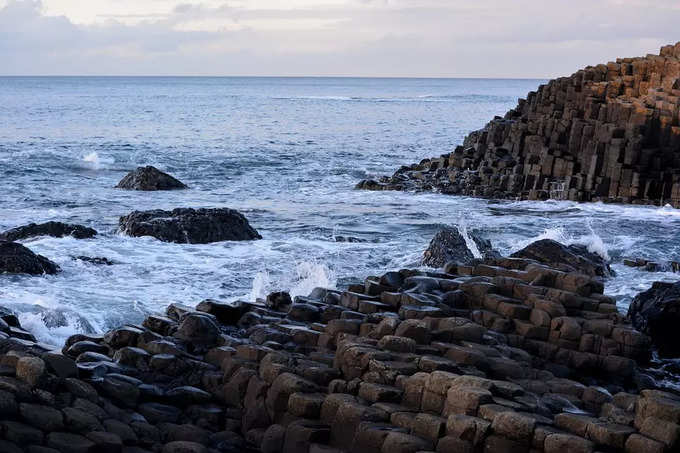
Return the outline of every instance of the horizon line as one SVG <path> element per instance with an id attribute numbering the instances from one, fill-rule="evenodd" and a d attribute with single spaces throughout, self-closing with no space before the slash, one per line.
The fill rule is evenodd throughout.
<path id="1" fill-rule="evenodd" d="M 144 78 L 209 78 L 335 78 L 358 79 L 416 79 L 449 80 L 457 79 L 464 80 L 550 80 L 556 77 L 515 77 L 483 76 L 364 76 L 342 75 L 166 75 L 152 75 L 148 74 L 140 75 L 103 75 L 85 74 L 81 75 L 67 74 L 0 74 L 0 78 L 25 78 L 32 77 L 53 78 L 60 77 L 64 78 L 68 77 L 77 78 Z"/>

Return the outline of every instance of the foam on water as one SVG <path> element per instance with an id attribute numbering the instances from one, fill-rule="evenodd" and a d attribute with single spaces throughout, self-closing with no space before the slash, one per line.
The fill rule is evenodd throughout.
<path id="1" fill-rule="evenodd" d="M 99 170 L 103 168 L 107 168 L 111 165 L 115 163 L 115 159 L 111 157 L 101 157 L 97 152 L 93 151 L 83 156 L 82 160 L 85 164 L 85 167 L 90 169 Z"/>

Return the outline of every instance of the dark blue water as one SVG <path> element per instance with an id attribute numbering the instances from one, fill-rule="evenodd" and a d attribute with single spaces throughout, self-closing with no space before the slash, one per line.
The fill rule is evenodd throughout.
<path id="1" fill-rule="evenodd" d="M 121 322 L 138 321 L 146 313 L 161 309 L 171 302 L 196 303 L 207 297 L 226 299 L 259 297 L 276 288 L 303 295 L 317 285 L 330 286 L 397 268 L 416 265 L 430 237 L 445 223 L 480 229 L 504 252 L 515 250 L 539 237 L 552 237 L 567 242 L 582 242 L 619 262 L 622 256 L 632 255 L 658 259 L 678 259 L 680 252 L 680 212 L 674 209 L 560 202 L 495 202 L 430 194 L 361 192 L 352 189 L 359 180 L 393 172 L 397 167 L 450 151 L 468 133 L 515 106 L 517 99 L 538 86 L 537 80 L 285 78 L 0 78 L 0 229 L 36 221 L 57 220 L 91 225 L 102 233 L 94 240 L 38 238 L 25 245 L 57 262 L 64 272 L 52 277 L 0 276 L 0 303 L 21 311 L 22 322 L 44 340 L 54 342 L 76 330 L 101 330 Z M 264 237 L 263 241 L 201 245 L 165 244 L 150 238 L 127 238 L 117 233 L 118 217 L 136 209 L 186 207 L 226 206 L 241 210 Z M 192 187 L 189 191 L 142 193 L 112 189 L 130 169 L 149 164 L 166 170 Z M 619 276 L 608 283 L 608 292 L 618 297 L 624 309 L 630 296 L 659 278 L 676 279 L 674 274 L 646 274 L 614 264 Z M 119 263 L 113 266 L 95 266 L 71 259 L 77 255 L 106 257 Z M 336 242 L 335 236 L 355 237 L 366 242 Z"/>

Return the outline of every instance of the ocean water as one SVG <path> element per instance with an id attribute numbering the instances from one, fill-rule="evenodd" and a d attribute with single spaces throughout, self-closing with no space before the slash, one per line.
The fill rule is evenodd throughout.
<path id="1" fill-rule="evenodd" d="M 55 344 L 77 331 L 101 331 L 124 322 L 139 322 L 145 314 L 162 310 L 172 301 L 193 305 L 205 298 L 227 300 L 259 298 L 274 290 L 288 290 L 294 295 L 305 295 L 316 286 L 339 286 L 390 270 L 416 265 L 433 234 L 445 224 L 480 231 L 502 252 L 512 252 L 541 237 L 588 245 L 590 249 L 610 258 L 617 275 L 605 287 L 624 311 L 633 295 L 649 287 L 653 280 L 678 280 L 678 274 L 641 272 L 621 265 L 622 256 L 640 256 L 661 261 L 680 259 L 680 211 L 669 208 L 574 203 L 562 201 L 526 202 L 492 201 L 427 193 L 367 192 L 352 189 L 359 180 L 391 173 L 400 166 L 450 151 L 468 133 L 515 106 L 517 99 L 539 86 L 540 80 L 289 78 L 18 78 L 0 78 L 0 230 L 48 219 L 94 226 L 101 234 L 93 240 L 36 238 L 24 242 L 28 247 L 60 264 L 63 272 L 52 277 L 0 276 L 0 304 L 18 311 L 23 324 L 44 341 Z M 133 210 L 178 207 L 230 207 L 242 211 L 265 239 L 253 242 L 227 242 L 204 245 L 166 244 L 151 238 L 130 238 L 117 233 L 118 217 Z M 153 193 L 123 191 L 112 188 L 128 171 L 142 165 L 155 165 L 187 183 L 191 190 Z M 72 259 L 80 255 L 110 258 L 116 265 L 99 266 Z"/>

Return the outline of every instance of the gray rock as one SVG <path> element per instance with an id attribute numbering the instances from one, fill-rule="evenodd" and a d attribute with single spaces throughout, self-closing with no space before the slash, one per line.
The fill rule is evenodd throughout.
<path id="1" fill-rule="evenodd" d="M 459 264 L 469 264 L 476 258 L 468 246 L 465 239 L 458 229 L 449 228 L 445 228 L 436 233 L 424 253 L 423 260 L 424 265 L 437 268 L 443 267 L 448 262 L 453 261 Z M 474 232 L 470 232 L 469 235 L 483 256 L 492 252 L 492 247 L 490 242 L 481 238 Z"/>
<path id="2" fill-rule="evenodd" d="M 202 346 L 215 344 L 220 333 L 220 330 L 217 324 L 210 315 L 199 313 L 190 313 L 184 316 L 181 321 L 178 329 L 174 336 L 189 343 Z"/>
<path id="3" fill-rule="evenodd" d="M 594 253 L 588 251 L 586 247 L 582 245 L 574 245 L 566 246 L 556 241 L 549 239 L 544 239 L 531 243 L 526 247 L 512 254 L 511 257 L 529 259 L 531 259 L 554 268 L 567 272 L 578 272 L 592 276 L 600 276 L 604 277 L 612 275 L 612 272 L 604 258 Z"/>
<path id="4" fill-rule="evenodd" d="M 119 221 L 119 227 L 122 232 L 133 237 L 150 236 L 165 242 L 184 243 L 208 243 L 226 241 L 235 241 L 261 239 L 259 233 L 251 227 L 247 219 L 238 211 L 226 208 L 205 209 L 179 208 L 172 211 L 155 210 L 149 211 L 135 211 L 126 216 L 121 217 Z"/>
<path id="5" fill-rule="evenodd" d="M 36 254 L 29 249 L 22 245 L 14 242 L 0 240 L 0 273 L 23 274 L 39 275 L 46 274 L 55 274 L 61 269 L 57 265 L 45 257 L 41 255 Z"/>
<path id="6" fill-rule="evenodd" d="M 14 228 L 6 231 L 0 234 L 0 240 L 13 241 L 21 240 L 33 237 L 42 236 L 49 236 L 59 238 L 67 236 L 71 236 L 77 239 L 84 239 L 91 238 L 97 235 L 97 231 L 91 228 L 80 225 L 68 224 L 51 221 L 46 223 L 38 224 L 32 223 L 27 225 Z"/>
<path id="7" fill-rule="evenodd" d="M 159 170 L 151 165 L 144 167 L 139 167 L 125 176 L 116 186 L 116 188 L 131 190 L 151 191 L 168 190 L 184 189 L 188 188 L 185 184 L 168 174 Z"/>

